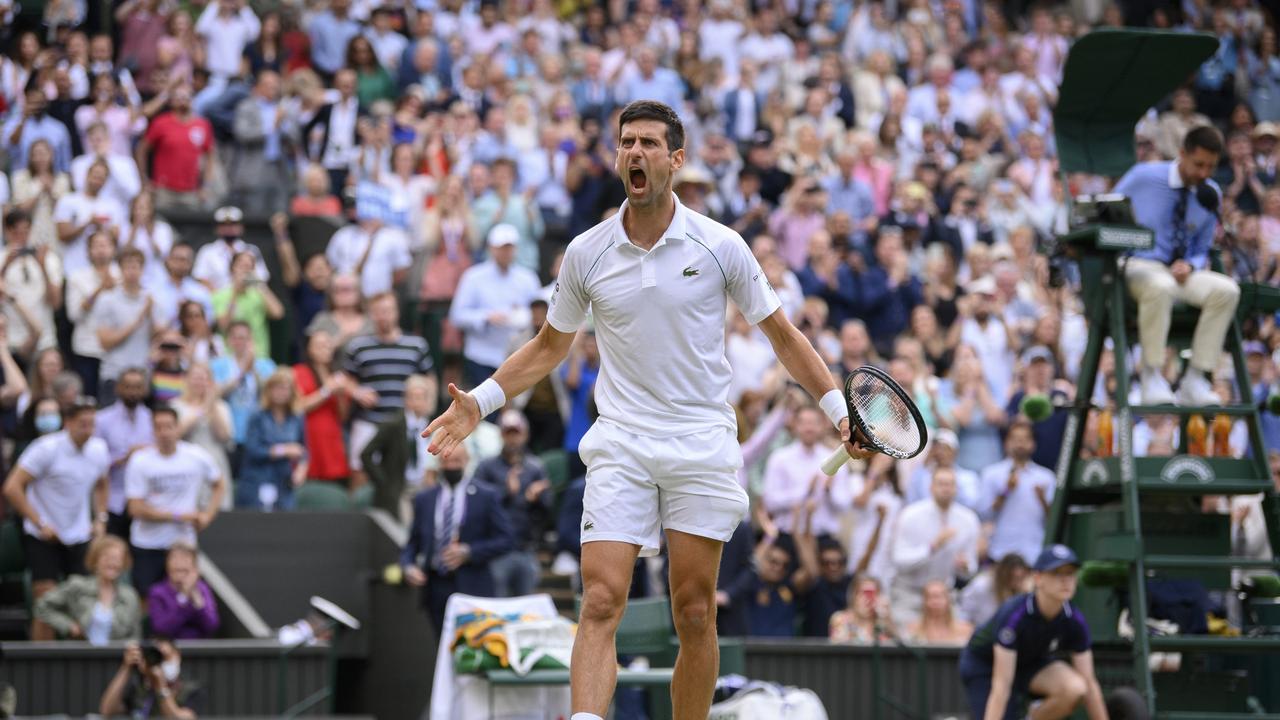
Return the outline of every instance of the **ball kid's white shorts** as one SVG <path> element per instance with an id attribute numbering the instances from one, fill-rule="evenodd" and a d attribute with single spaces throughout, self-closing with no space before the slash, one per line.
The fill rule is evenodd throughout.
<path id="1" fill-rule="evenodd" d="M 736 436 L 730 428 L 716 427 L 672 437 L 653 437 L 637 435 L 605 421 L 596 421 L 580 442 L 579 453 L 587 469 L 581 542 L 617 541 L 640 545 L 642 558 L 658 554 L 662 530 L 674 530 L 726 542 L 747 513 L 749 498 L 738 482 L 737 472 L 743 462 Z"/>

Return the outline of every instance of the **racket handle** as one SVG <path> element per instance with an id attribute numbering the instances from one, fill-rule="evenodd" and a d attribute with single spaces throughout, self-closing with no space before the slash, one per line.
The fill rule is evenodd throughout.
<path id="1" fill-rule="evenodd" d="M 850 461 L 850 455 L 842 444 L 824 461 L 821 467 L 822 472 L 829 476 L 834 476 L 846 462 Z"/>

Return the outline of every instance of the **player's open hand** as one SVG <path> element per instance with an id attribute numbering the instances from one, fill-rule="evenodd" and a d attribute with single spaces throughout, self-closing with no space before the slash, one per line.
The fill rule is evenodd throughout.
<path id="1" fill-rule="evenodd" d="M 452 398 L 451 406 L 442 414 L 432 421 L 422 433 L 422 437 L 431 438 L 428 451 L 437 456 L 447 455 L 456 445 L 467 437 L 479 423 L 481 419 L 478 403 L 471 395 L 458 389 L 455 384 L 449 383 L 448 391 Z"/>
<path id="2" fill-rule="evenodd" d="M 850 458 L 866 460 L 877 452 L 863 443 L 867 442 L 860 432 L 854 432 L 851 436 L 850 420 L 846 418 L 841 420 L 839 427 L 840 434 L 844 447 Z"/>

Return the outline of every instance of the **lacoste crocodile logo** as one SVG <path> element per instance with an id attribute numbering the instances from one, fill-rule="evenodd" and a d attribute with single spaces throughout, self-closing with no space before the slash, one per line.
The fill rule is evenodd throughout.
<path id="1" fill-rule="evenodd" d="M 683 271 L 683 276 L 688 277 L 695 276 L 699 274 L 699 270 L 690 266 L 691 267 L 686 267 Z"/>
<path id="2" fill-rule="evenodd" d="M 584 525 L 584 529 L 585 531 L 589 531 L 593 529 L 594 528 L 594 524 L 592 521 L 588 520 Z"/>

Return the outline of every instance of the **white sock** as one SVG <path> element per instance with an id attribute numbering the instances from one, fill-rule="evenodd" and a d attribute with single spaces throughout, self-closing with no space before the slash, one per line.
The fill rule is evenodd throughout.
<path id="1" fill-rule="evenodd" d="M 570 720 L 603 720 L 603 717 L 590 713 L 580 712 L 573 714 Z"/>

